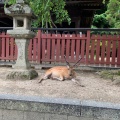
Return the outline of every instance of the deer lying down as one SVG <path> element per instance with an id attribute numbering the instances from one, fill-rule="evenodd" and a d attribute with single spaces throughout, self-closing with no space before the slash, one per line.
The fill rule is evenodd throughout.
<path id="1" fill-rule="evenodd" d="M 74 68 L 78 66 L 79 63 L 82 58 L 81 58 L 72 66 L 68 63 L 70 62 L 67 62 L 65 55 L 64 57 L 67 64 L 67 66 L 56 66 L 51 68 L 46 71 L 43 77 L 42 76 L 39 82 L 40 84 L 43 80 L 48 79 L 56 79 L 62 81 L 67 79 L 71 80 L 76 83 L 80 85 L 76 79 L 75 81 L 76 75 L 76 74 L 74 70 Z"/>

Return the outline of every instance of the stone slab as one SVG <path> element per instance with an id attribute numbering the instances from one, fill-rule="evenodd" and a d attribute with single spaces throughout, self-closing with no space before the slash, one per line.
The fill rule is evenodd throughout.
<path id="1" fill-rule="evenodd" d="M 2 120 L 2 117 L 3 113 L 2 115 L 3 110 L 1 108 L 0 110 L 0 120 Z"/>
<path id="2" fill-rule="evenodd" d="M 34 70 L 21 70 L 15 69 L 17 70 L 14 69 L 13 71 L 7 74 L 6 79 L 20 80 L 18 79 L 23 80 L 30 80 L 37 77 L 38 75 L 38 73 Z"/>
<path id="3" fill-rule="evenodd" d="M 34 112 L 24 112 L 24 120 L 45 120 L 45 114 L 44 113 Z"/>
<path id="4" fill-rule="evenodd" d="M 45 113 L 45 120 L 49 119 L 50 120 L 60 120 L 61 118 L 64 120 L 71 120 L 75 118 L 77 120 L 99 120 L 120 120 L 120 104 L 106 103 L 93 101 L 73 100 L 73 99 L 51 98 L 40 97 L 32 96 L 25 96 L 7 95 L 0 95 L 0 111 L 1 109 L 6 110 L 18 111 L 23 111 L 26 116 L 26 120 L 27 120 L 28 114 L 30 114 L 30 113 L 35 115 L 37 120 L 37 114 L 40 113 L 40 116 L 41 114 L 43 119 Z M 66 117 L 67 115 L 67 119 Z"/>
<path id="5" fill-rule="evenodd" d="M 19 111 L 11 110 L 3 110 L 2 113 L 3 113 L 2 116 L 2 120 L 24 120 L 23 111 Z"/>
<path id="6" fill-rule="evenodd" d="M 63 115 L 53 114 L 45 114 L 45 120 L 67 120 L 67 115 Z"/>

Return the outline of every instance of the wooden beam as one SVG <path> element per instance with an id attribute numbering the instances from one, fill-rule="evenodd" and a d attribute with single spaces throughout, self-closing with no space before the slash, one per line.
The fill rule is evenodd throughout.
<path id="1" fill-rule="evenodd" d="M 94 6 L 94 5 L 77 5 L 77 6 L 73 6 L 71 7 L 71 6 L 67 6 L 65 7 L 67 11 L 68 10 L 68 11 L 73 11 L 74 13 L 82 10 L 98 10 L 104 7 L 103 5 L 99 5 L 99 4 Z M 76 11 L 74 12 L 74 11 Z"/>
<path id="2" fill-rule="evenodd" d="M 66 1 L 66 4 L 71 4 L 84 3 L 97 3 L 94 1 Z"/>
<path id="3" fill-rule="evenodd" d="M 104 1 L 102 0 L 66 0 L 66 4 L 74 4 L 78 3 L 76 4 L 81 3 L 99 3 L 100 4 Z"/>

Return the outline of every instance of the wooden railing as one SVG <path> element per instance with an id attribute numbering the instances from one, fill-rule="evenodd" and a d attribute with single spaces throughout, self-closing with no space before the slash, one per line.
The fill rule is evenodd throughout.
<path id="1" fill-rule="evenodd" d="M 30 40 L 29 46 L 28 49 L 28 58 L 30 62 L 42 64 L 43 62 L 56 63 L 61 63 L 65 62 L 64 59 L 64 55 L 66 55 L 67 60 L 72 63 L 76 62 L 79 58 L 83 58 L 82 59 L 81 63 L 84 65 L 111 66 L 116 67 L 120 66 L 120 34 L 114 35 L 108 35 L 102 34 L 104 35 L 96 34 L 91 34 L 92 29 L 71 29 L 76 31 L 78 30 L 83 31 L 78 34 L 74 32 L 74 34 L 70 33 L 69 34 L 61 33 L 49 33 L 43 32 L 44 30 L 43 28 L 41 33 L 41 30 L 38 30 L 37 34 L 35 38 Z M 17 58 L 17 47 L 15 43 L 14 38 L 12 38 L 5 32 L 1 32 L 0 35 L 0 61 L 5 61 L 3 62 L 10 61 L 15 61 Z M 63 29 L 59 29 L 57 30 L 61 30 Z M 99 30 L 102 31 L 102 29 Z"/>

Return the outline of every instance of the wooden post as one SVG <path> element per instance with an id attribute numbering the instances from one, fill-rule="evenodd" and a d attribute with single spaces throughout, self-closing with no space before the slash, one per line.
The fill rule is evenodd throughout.
<path id="1" fill-rule="evenodd" d="M 117 66 L 119 66 L 120 68 L 120 34 L 118 39 L 118 43 L 117 56 Z"/>
<path id="2" fill-rule="evenodd" d="M 2 50 L 2 40 L 0 39 L 0 58 L 1 60 Z M 1 34 L 0 32 L 0 37 L 1 39 Z"/>
<path id="3" fill-rule="evenodd" d="M 90 34 L 90 30 L 87 31 L 87 35 L 86 48 L 86 65 L 90 64 L 89 63 L 89 51 L 90 39 L 91 39 Z"/>
<path id="4" fill-rule="evenodd" d="M 41 39 L 42 41 L 41 37 L 42 33 L 41 35 L 41 30 L 38 30 L 37 39 L 38 37 L 38 47 L 37 45 L 38 50 L 37 53 L 38 51 L 38 55 L 37 62 L 40 63 L 41 63 L 41 58 L 42 54 L 41 56 L 42 52 L 42 48 Z"/>

